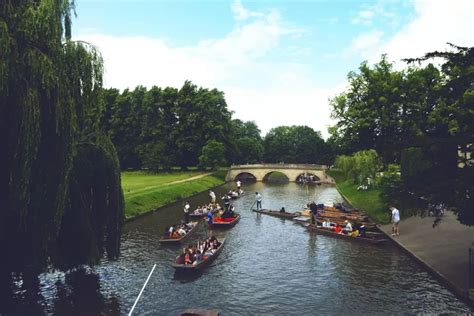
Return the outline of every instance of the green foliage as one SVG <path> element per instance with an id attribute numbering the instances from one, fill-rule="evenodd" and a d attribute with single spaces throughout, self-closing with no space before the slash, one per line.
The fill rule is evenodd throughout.
<path id="1" fill-rule="evenodd" d="M 427 172 L 432 166 L 432 164 L 428 157 L 426 156 L 421 148 L 410 147 L 403 150 L 401 158 L 401 178 L 405 187 L 410 190 L 420 186 L 424 184 L 427 176 Z"/>
<path id="2" fill-rule="evenodd" d="M 71 42 L 71 12 L 74 8 L 73 1 L 59 0 L 55 1 L 1 1 L 0 8 L 0 198 L 2 204 L 0 211 L 0 250 L 3 255 L 0 265 L 0 274 L 13 271 L 22 272 L 39 272 L 51 265 L 63 269 L 96 262 L 105 251 L 112 258 L 118 256 L 123 209 L 123 202 L 117 158 L 114 147 L 99 129 L 102 114 L 104 110 L 101 96 L 103 64 L 100 54 L 93 46 L 80 42 Z M 76 255 L 70 252 L 79 244 L 84 246 Z"/>
<path id="3" fill-rule="evenodd" d="M 199 158 L 200 163 L 199 164 L 200 167 L 208 167 L 214 170 L 218 170 L 219 167 L 225 165 L 225 161 L 224 152 L 225 149 L 223 144 L 214 140 L 210 140 L 202 149 L 202 152 Z"/>
<path id="4" fill-rule="evenodd" d="M 400 172 L 400 166 L 395 164 L 390 164 L 387 169 L 377 180 L 381 191 L 380 194 L 381 200 L 386 204 L 393 204 L 394 202 L 399 200 L 402 193 L 403 189 Z"/>
<path id="5" fill-rule="evenodd" d="M 333 169 L 327 173 L 336 180 L 336 184 L 338 189 L 350 202 L 355 208 L 362 210 L 373 220 L 378 223 L 383 224 L 389 223 L 390 218 L 386 204 L 381 200 L 381 190 L 377 187 L 367 191 L 361 191 L 357 190 L 357 185 L 354 184 L 351 179 L 346 178 L 341 170 Z"/>
<path id="6" fill-rule="evenodd" d="M 375 150 L 368 150 L 364 151 L 360 151 L 356 153 L 352 156 L 347 156 L 343 155 L 336 157 L 335 163 L 335 167 L 339 169 L 343 172 L 345 179 L 351 180 L 355 183 L 360 184 L 371 184 L 375 181 L 376 173 L 380 170 L 382 166 L 379 158 Z"/>
<path id="7" fill-rule="evenodd" d="M 399 161 L 401 148 L 413 143 L 427 127 L 427 114 L 433 111 L 436 94 L 442 82 L 442 77 L 437 69 L 430 64 L 425 69 L 411 68 L 401 71 L 393 70 L 393 65 L 387 61 L 386 56 L 382 56 L 381 61 L 370 68 L 366 61 L 360 65 L 358 73 L 350 72 L 348 76 L 349 84 L 349 89 L 331 100 L 332 117 L 339 120 L 336 126 L 331 129 L 331 136 L 334 143 L 344 152 L 348 153 L 368 149 L 375 149 L 380 155 L 385 164 Z"/>
<path id="8" fill-rule="evenodd" d="M 270 130 L 264 139 L 264 158 L 266 162 L 303 163 L 322 163 L 326 160 L 324 158 L 328 153 L 328 149 L 319 132 L 314 131 L 312 128 L 305 126 L 280 126 Z"/>

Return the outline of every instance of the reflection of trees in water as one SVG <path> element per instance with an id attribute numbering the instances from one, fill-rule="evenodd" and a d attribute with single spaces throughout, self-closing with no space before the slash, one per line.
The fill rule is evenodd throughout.
<path id="1" fill-rule="evenodd" d="M 74 314 L 87 315 L 94 315 L 111 314 L 116 315 L 120 314 L 120 307 L 117 297 L 113 296 L 107 298 L 100 292 L 100 281 L 99 276 L 89 269 L 81 268 L 67 274 L 64 281 L 59 280 L 56 282 L 57 292 L 54 301 L 54 314 L 59 315 L 70 315 Z"/>
<path id="2" fill-rule="evenodd" d="M 80 268 L 67 273 L 64 278 L 59 278 L 56 282 L 55 295 L 52 299 L 52 305 L 41 293 L 41 285 L 37 276 L 30 276 L 24 275 L 11 279 L 8 283 L 0 282 L 0 314 L 25 315 L 42 315 L 46 314 L 63 315 L 116 315 L 120 314 L 120 305 L 117 297 L 113 295 L 109 297 L 105 297 L 101 292 L 99 276 L 90 269 L 86 268 Z"/>

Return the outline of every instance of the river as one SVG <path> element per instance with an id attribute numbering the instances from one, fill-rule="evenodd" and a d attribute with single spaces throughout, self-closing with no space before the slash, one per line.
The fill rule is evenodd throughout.
<path id="1" fill-rule="evenodd" d="M 115 262 L 105 260 L 93 269 L 86 269 L 66 276 L 62 273 L 42 274 L 35 293 L 20 283 L 12 302 L 20 313 L 73 314 L 87 315 L 128 313 L 153 265 L 157 266 L 135 310 L 135 315 L 175 315 L 187 308 L 200 308 L 219 309 L 223 315 L 262 315 L 359 314 L 470 313 L 471 309 L 440 284 L 418 264 L 393 245 L 377 246 L 360 244 L 308 233 L 305 229 L 291 221 L 254 213 L 249 210 L 254 201 L 254 191 L 260 191 L 264 198 L 262 207 L 278 209 L 283 206 L 289 211 L 299 210 L 309 200 L 341 202 L 341 198 L 336 189 L 330 186 L 301 186 L 293 183 L 283 184 L 253 183 L 242 187 L 248 193 L 233 203 L 243 217 L 233 229 L 217 232 L 218 237 L 226 237 L 226 245 L 217 260 L 200 275 L 188 279 L 175 274 L 171 262 L 180 251 L 180 247 L 162 246 L 158 241 L 165 227 L 178 222 L 182 215 L 181 203 L 169 206 L 124 225 L 121 258 Z M 189 199 L 193 207 L 208 201 L 208 193 L 204 193 Z M 208 232 L 202 223 L 200 229 L 190 240 L 194 241 Z M 216 190 L 218 195 L 229 189 L 227 185 Z"/>

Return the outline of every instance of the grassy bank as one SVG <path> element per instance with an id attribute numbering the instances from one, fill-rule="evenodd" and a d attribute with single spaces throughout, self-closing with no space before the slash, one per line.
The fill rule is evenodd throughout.
<path id="1" fill-rule="evenodd" d="M 383 203 L 380 198 L 380 190 L 376 188 L 365 191 L 357 191 L 357 185 L 353 184 L 352 181 L 345 179 L 344 175 L 339 170 L 331 170 L 327 173 L 336 180 L 337 187 L 340 191 L 351 203 L 354 207 L 363 211 L 376 222 L 382 224 L 389 223 L 389 213 L 388 206 Z"/>
<path id="2" fill-rule="evenodd" d="M 143 172 L 122 172 L 122 186 L 125 197 L 125 217 L 128 219 L 173 202 L 224 183 L 225 181 L 226 170 L 220 170 L 212 174 L 205 175 L 205 172 L 176 172 L 160 174 L 154 174 Z"/>

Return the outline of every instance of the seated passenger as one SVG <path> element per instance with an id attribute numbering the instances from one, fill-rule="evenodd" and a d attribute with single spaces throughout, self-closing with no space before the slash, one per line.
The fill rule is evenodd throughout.
<path id="1" fill-rule="evenodd" d="M 286 211 L 284 207 L 283 206 L 280 210 L 280 212 L 285 213 Z"/>
<path id="2" fill-rule="evenodd" d="M 189 252 L 190 251 L 187 251 L 184 257 L 184 264 L 192 264 L 191 256 Z"/>
<path id="3" fill-rule="evenodd" d="M 360 235 L 359 230 L 355 230 L 353 231 L 348 233 L 349 236 L 354 237 L 358 237 Z"/>
<path id="4" fill-rule="evenodd" d="M 186 230 L 181 227 L 180 229 L 179 227 L 178 233 L 182 236 L 186 235 L 187 231 L 186 233 Z"/>
<path id="5" fill-rule="evenodd" d="M 174 230 L 171 236 L 173 238 L 180 238 L 181 236 L 179 232 L 175 230 L 175 232 Z"/>
<path id="6" fill-rule="evenodd" d="M 334 231 L 335 232 L 339 234 L 342 234 L 342 227 L 340 227 L 340 226 L 336 224 L 336 227 L 335 225 L 333 229 Z"/>
<path id="7" fill-rule="evenodd" d="M 352 232 L 353 228 L 352 229 L 352 224 L 348 221 L 346 219 L 344 223 L 346 224 L 343 230 L 344 232 L 349 233 L 347 232 Z"/>
<path id="8" fill-rule="evenodd" d="M 359 228 L 360 236 L 362 237 L 366 237 L 366 229 L 365 225 L 363 225 Z"/>

